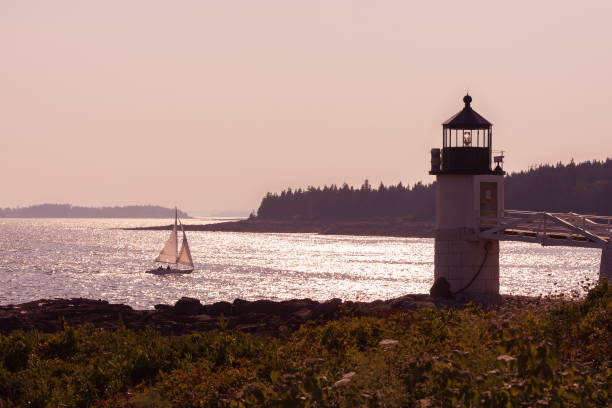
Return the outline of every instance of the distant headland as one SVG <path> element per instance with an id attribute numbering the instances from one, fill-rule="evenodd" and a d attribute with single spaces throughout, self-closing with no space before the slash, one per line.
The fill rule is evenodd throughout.
<path id="1" fill-rule="evenodd" d="M 10 208 L 0 208 L 0 218 L 160 218 L 169 219 L 174 217 L 175 211 L 173 208 L 167 208 L 159 206 L 147 205 L 126 206 L 104 207 L 91 207 L 73 206 L 69 204 L 41 204 L 26 207 Z M 179 217 L 184 218 L 192 218 L 185 212 L 178 210 Z"/>

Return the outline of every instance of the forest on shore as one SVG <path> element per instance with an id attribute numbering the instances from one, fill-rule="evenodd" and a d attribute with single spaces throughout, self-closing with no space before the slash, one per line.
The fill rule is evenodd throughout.
<path id="1" fill-rule="evenodd" d="M 336 185 L 293 189 L 289 188 L 279 193 L 267 193 L 262 200 L 257 213 L 257 219 L 308 219 L 341 221 L 346 220 L 364 220 L 382 218 L 398 218 L 427 221 L 433 220 L 435 213 L 435 182 L 427 185 L 419 182 L 412 186 L 405 186 L 401 182 L 395 185 L 386 186 L 382 183 L 374 189 L 366 179 L 360 188 L 356 188 L 345 183 L 340 188 Z M 559 163 L 555 165 L 543 164 L 524 171 L 509 174 L 505 179 L 505 208 L 519 210 L 561 212 L 572 211 L 585 214 L 612 215 L 612 158 L 602 161 L 587 161 L 576 164 L 573 160 L 568 164 Z"/>
<path id="2" fill-rule="evenodd" d="M 174 218 L 175 210 L 171 208 L 149 205 L 126 206 L 106 207 L 89 207 L 73 206 L 69 204 L 42 204 L 25 207 L 13 208 L 0 208 L 0 218 L 169 218 Z M 178 215 L 182 218 L 189 218 L 188 213 L 179 210 Z"/>

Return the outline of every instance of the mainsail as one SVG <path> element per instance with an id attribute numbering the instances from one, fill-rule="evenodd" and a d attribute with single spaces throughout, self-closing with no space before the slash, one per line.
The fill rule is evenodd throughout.
<path id="1" fill-rule="evenodd" d="M 175 222 L 172 232 L 164 247 L 155 261 L 159 262 L 176 263 L 177 256 L 178 250 L 177 230 L 176 221 Z"/>
<path id="2" fill-rule="evenodd" d="M 176 209 L 175 216 L 175 222 L 171 234 L 164 247 L 155 261 L 176 264 L 180 264 L 192 267 L 194 266 L 184 229 L 181 222 L 181 228 L 183 235 L 182 245 L 179 253 L 178 248 L 177 226 L 178 216 L 178 212 Z"/>
<path id="3" fill-rule="evenodd" d="M 184 229 L 181 222 L 181 228 L 183 235 L 183 237 L 181 249 L 177 259 L 177 263 L 180 264 L 192 267 L 194 266 Z"/>

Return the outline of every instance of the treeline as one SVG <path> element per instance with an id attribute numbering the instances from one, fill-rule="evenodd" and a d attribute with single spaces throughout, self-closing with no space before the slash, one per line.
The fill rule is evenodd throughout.
<path id="1" fill-rule="evenodd" d="M 538 211 L 563 212 L 573 211 L 584 214 L 612 215 L 612 159 L 608 158 L 604 161 L 588 161 L 577 164 L 572 160 L 569 164 L 541 165 L 526 171 L 514 173 L 505 179 L 505 207 L 508 209 Z"/>
<path id="2" fill-rule="evenodd" d="M 403 217 L 420 220 L 433 218 L 435 211 L 434 204 L 435 188 L 431 185 L 424 185 L 420 182 L 411 187 L 401 184 L 386 186 L 381 183 L 378 188 L 373 188 L 366 179 L 361 188 L 355 188 L 345 183 L 340 188 L 335 185 L 321 187 L 309 187 L 305 190 L 299 189 L 295 190 L 289 189 L 283 191 L 279 194 L 268 193 L 263 199 L 257 213 L 257 217 L 263 219 L 286 218 L 296 218 L 330 220 L 359 220 L 376 218 Z"/>
<path id="3" fill-rule="evenodd" d="M 4 208 L 0 209 L 0 218 L 173 218 L 176 210 L 159 206 L 146 205 L 132 206 L 100 207 L 87 207 L 73 206 L 69 204 L 42 204 L 27 207 L 13 208 Z M 189 218 L 188 214 L 179 210 L 178 215 L 182 218 Z"/>
<path id="4" fill-rule="evenodd" d="M 290 218 L 330 220 L 361 220 L 377 218 L 404 218 L 418 220 L 433 220 L 435 213 L 435 183 L 425 185 L 420 182 L 411 187 L 401 184 L 386 186 L 381 183 L 378 188 L 372 188 L 367 179 L 359 189 L 345 184 L 341 188 L 335 185 L 294 190 L 290 188 L 279 193 L 269 193 L 263 198 L 256 216 L 262 219 Z M 601 161 L 591 161 L 575 164 L 573 160 L 568 164 L 540 165 L 529 170 L 508 175 L 505 180 L 505 208 L 519 210 L 562 212 L 574 211 L 580 213 L 612 215 L 612 159 Z"/>

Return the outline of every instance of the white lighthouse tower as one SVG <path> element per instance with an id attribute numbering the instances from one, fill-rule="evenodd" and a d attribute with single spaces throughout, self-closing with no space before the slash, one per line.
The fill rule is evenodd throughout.
<path id="1" fill-rule="evenodd" d="M 498 220 L 503 217 L 504 189 L 504 172 L 499 164 L 492 170 L 492 124 L 471 108 L 472 97 L 468 94 L 462 99 L 466 106 L 443 124 L 443 138 L 442 149 L 434 148 L 431 152 L 431 174 L 436 176 L 435 264 L 434 279 L 437 285 L 445 286 L 444 279 L 450 286 L 450 292 L 479 302 L 492 303 L 500 301 L 499 288 L 499 241 L 479 239 L 479 232 L 484 228 L 497 224 Z"/>

